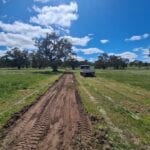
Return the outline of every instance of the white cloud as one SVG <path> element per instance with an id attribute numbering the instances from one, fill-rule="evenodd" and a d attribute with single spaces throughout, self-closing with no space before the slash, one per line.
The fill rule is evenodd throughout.
<path id="1" fill-rule="evenodd" d="M 128 59 L 131 61 L 134 61 L 138 56 L 138 55 L 132 52 L 127 51 L 119 54 L 114 54 L 117 56 L 119 56 L 123 58 Z"/>
<path id="2" fill-rule="evenodd" d="M 70 33 L 70 30 L 68 28 L 64 28 L 59 26 L 57 29 L 59 33 L 61 33 L 62 35 L 66 34 L 65 35 Z M 56 31 L 55 30 L 55 32 L 56 32 Z"/>
<path id="3" fill-rule="evenodd" d="M 84 61 L 85 59 L 81 56 L 76 55 L 72 55 L 71 57 L 79 61 Z"/>
<path id="4" fill-rule="evenodd" d="M 109 56 L 114 55 L 116 54 L 112 52 L 113 53 L 108 53 Z"/>
<path id="5" fill-rule="evenodd" d="M 11 33 L 7 33 L 1 32 L 0 35 L 0 45 L 3 46 L 16 47 L 28 49 L 33 49 L 35 48 L 34 43 L 34 42 L 31 37 L 26 36 L 24 35 Z"/>
<path id="6" fill-rule="evenodd" d="M 91 39 L 89 36 L 81 37 L 79 39 L 79 37 L 65 36 L 65 38 L 66 38 L 75 46 L 86 46 Z"/>
<path id="7" fill-rule="evenodd" d="M 150 49 L 146 48 L 148 49 L 143 49 L 143 54 L 147 56 L 150 54 Z"/>
<path id="8" fill-rule="evenodd" d="M 78 19 L 77 10 L 78 12 L 78 6 L 76 2 L 71 2 L 71 3 L 67 5 L 68 4 L 65 4 L 57 6 L 45 6 L 41 8 L 34 6 L 33 7 L 34 10 L 38 13 L 37 16 L 34 16 L 30 18 L 30 22 L 46 26 L 51 25 L 57 25 L 63 27 L 70 27 L 72 22 L 73 21 Z"/>
<path id="9" fill-rule="evenodd" d="M 86 55 L 97 54 L 105 52 L 103 50 L 96 48 L 90 48 L 80 49 L 79 47 L 78 51 L 83 52 L 85 56 Z"/>
<path id="10" fill-rule="evenodd" d="M 140 51 L 144 48 L 142 47 L 137 47 L 139 48 L 134 48 L 133 51 L 136 52 Z"/>
<path id="11" fill-rule="evenodd" d="M 148 56 L 150 51 L 150 48 L 139 47 L 139 48 L 132 49 L 134 50 L 132 51 L 138 52 L 142 52 L 143 55 Z"/>
<path id="12" fill-rule="evenodd" d="M 132 52 L 128 51 L 121 53 L 111 53 L 107 54 L 110 56 L 111 55 L 119 56 L 126 59 L 129 59 L 129 61 L 134 61 L 138 56 L 138 55 Z"/>
<path id="13" fill-rule="evenodd" d="M 138 41 L 142 39 L 142 37 L 140 36 L 133 36 L 130 38 L 125 40 L 128 41 Z"/>
<path id="14" fill-rule="evenodd" d="M 143 56 L 143 60 L 146 62 L 150 62 L 150 57 L 149 56 L 150 52 L 150 48 L 143 48 L 142 51 Z"/>
<path id="15" fill-rule="evenodd" d="M 142 35 L 135 35 L 129 38 L 125 39 L 125 41 L 138 41 L 149 38 L 150 35 L 147 33 L 146 33 Z"/>
<path id="16" fill-rule="evenodd" d="M 0 28 L 4 32 L 0 33 L 0 38 L 2 39 L 1 43 L 3 46 L 20 46 L 25 48 L 34 47 L 30 45 L 32 44 L 30 43 L 34 44 L 32 39 L 38 37 L 44 37 L 46 33 L 50 33 L 55 31 L 50 27 L 48 28 L 43 28 L 40 26 L 34 26 L 30 24 L 25 23 L 17 21 L 11 24 L 3 23 L 1 20 L 0 23 Z M 67 38 L 71 41 L 73 45 L 80 46 L 86 46 L 87 44 L 91 39 L 89 36 L 81 37 L 64 36 Z M 17 44 L 19 43 L 21 39 L 24 39 L 28 41 L 29 45 L 29 47 L 25 41 L 25 44 L 26 45 L 22 45 L 23 43 L 22 41 L 21 44 Z M 9 39 L 10 36 L 12 36 L 18 41 L 14 41 L 10 43 L 10 40 L 12 41 L 13 39 Z M 20 39 L 15 37 L 19 37 L 20 35 Z M 5 37 L 4 38 L 4 39 L 1 38 Z M 5 39 L 5 43 L 4 41 Z M 16 42 L 16 45 L 15 44 Z"/>
<path id="17" fill-rule="evenodd" d="M 7 24 L 0 21 L 0 29 L 1 29 L 6 32 L 13 33 L 15 33 L 28 36 L 30 38 L 45 36 L 46 33 L 50 33 L 54 31 L 51 27 L 47 28 L 43 28 L 39 26 L 33 26 L 29 24 L 24 23 L 16 21 L 15 22 L 11 24 Z"/>
<path id="18" fill-rule="evenodd" d="M 0 45 L 2 46 L 6 46 L 15 47 L 31 49 L 35 48 L 33 38 L 44 37 L 46 33 L 52 33 L 54 31 L 53 29 L 49 27 L 50 28 L 43 28 L 39 26 L 33 26 L 29 24 L 24 23 L 16 21 L 14 23 L 10 24 L 2 23 L 4 22 L 0 21 L 0 30 L 1 28 L 3 32 L 0 33 Z"/>
<path id="19" fill-rule="evenodd" d="M 89 62 L 93 62 L 97 61 L 97 58 L 89 58 L 88 60 Z"/>
<path id="20" fill-rule="evenodd" d="M 109 42 L 109 40 L 107 39 L 103 39 L 99 41 L 103 44 L 105 44 Z"/>
<path id="21" fill-rule="evenodd" d="M 51 0 L 33 0 L 36 2 L 46 3 L 50 1 Z"/>
<path id="22" fill-rule="evenodd" d="M 150 51 L 150 47 L 145 48 L 143 47 L 137 47 L 139 48 L 134 48 L 133 50 L 134 52 L 138 52 L 140 57 L 142 58 L 142 61 L 149 62 L 150 62 L 150 56 L 149 58 Z"/>
<path id="23" fill-rule="evenodd" d="M 80 51 L 77 47 L 73 46 L 72 49 L 75 53 L 79 52 Z"/>
<path id="24" fill-rule="evenodd" d="M 75 59 L 79 61 L 84 61 L 85 59 L 83 57 L 79 56 L 74 56 Z"/>
<path id="25" fill-rule="evenodd" d="M 147 32 L 146 34 L 143 34 L 143 38 L 145 39 L 149 37 L 150 36 Z"/>
<path id="26" fill-rule="evenodd" d="M 144 61 L 150 63 L 150 58 L 148 56 L 144 58 Z"/>

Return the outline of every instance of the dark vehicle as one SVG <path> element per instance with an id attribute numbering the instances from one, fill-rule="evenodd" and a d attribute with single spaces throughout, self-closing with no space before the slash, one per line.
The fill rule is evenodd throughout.
<path id="1" fill-rule="evenodd" d="M 94 69 L 90 69 L 92 68 L 88 65 L 81 65 L 80 68 L 80 75 L 85 76 L 89 76 L 94 77 L 95 76 L 95 72 Z"/>

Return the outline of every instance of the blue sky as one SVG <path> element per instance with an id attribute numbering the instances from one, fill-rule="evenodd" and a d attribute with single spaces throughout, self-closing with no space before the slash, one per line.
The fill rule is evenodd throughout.
<path id="1" fill-rule="evenodd" d="M 55 31 L 69 39 L 73 45 L 73 49 L 77 54 L 77 59 L 82 60 L 87 59 L 91 61 L 96 60 L 97 56 L 104 52 L 110 54 L 114 54 L 125 58 L 129 58 L 131 61 L 136 59 L 150 62 L 150 58 L 148 58 L 148 53 L 150 46 L 150 1 L 146 0 L 86 0 L 0 0 L 0 55 L 2 55 L 8 50 L 16 46 L 24 49 L 35 50 L 33 39 L 37 37 L 43 37 L 47 32 L 51 32 Z"/>

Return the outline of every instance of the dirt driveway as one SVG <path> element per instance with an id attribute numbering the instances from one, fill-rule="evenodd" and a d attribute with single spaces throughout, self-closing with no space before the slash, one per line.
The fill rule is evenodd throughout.
<path id="1" fill-rule="evenodd" d="M 73 74 L 68 74 L 63 75 L 43 96 L 39 99 L 37 103 L 30 107 L 28 111 L 23 114 L 11 127 L 9 127 L 7 135 L 2 139 L 0 149 L 3 150 L 27 150 L 31 149 L 46 150 L 54 150 L 58 149 L 62 150 L 81 149 L 77 145 L 77 139 L 79 142 L 79 139 L 86 142 L 90 137 L 90 131 L 91 127 L 90 122 L 86 115 L 83 112 L 79 97 L 75 87 L 75 80 Z"/>

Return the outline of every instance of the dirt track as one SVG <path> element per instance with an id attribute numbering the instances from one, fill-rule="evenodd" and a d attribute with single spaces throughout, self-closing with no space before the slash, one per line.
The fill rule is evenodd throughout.
<path id="1" fill-rule="evenodd" d="M 84 113 L 75 87 L 75 82 L 73 74 L 64 74 L 39 100 L 36 104 L 31 107 L 27 112 L 8 129 L 8 133 L 5 137 L 1 142 L 0 150 L 27 150 L 31 149 L 46 150 L 53 150 L 58 149 L 62 150 L 81 149 L 77 145 L 77 139 L 81 139 L 83 143 L 87 141 L 90 137 L 90 123 L 87 117 Z"/>

